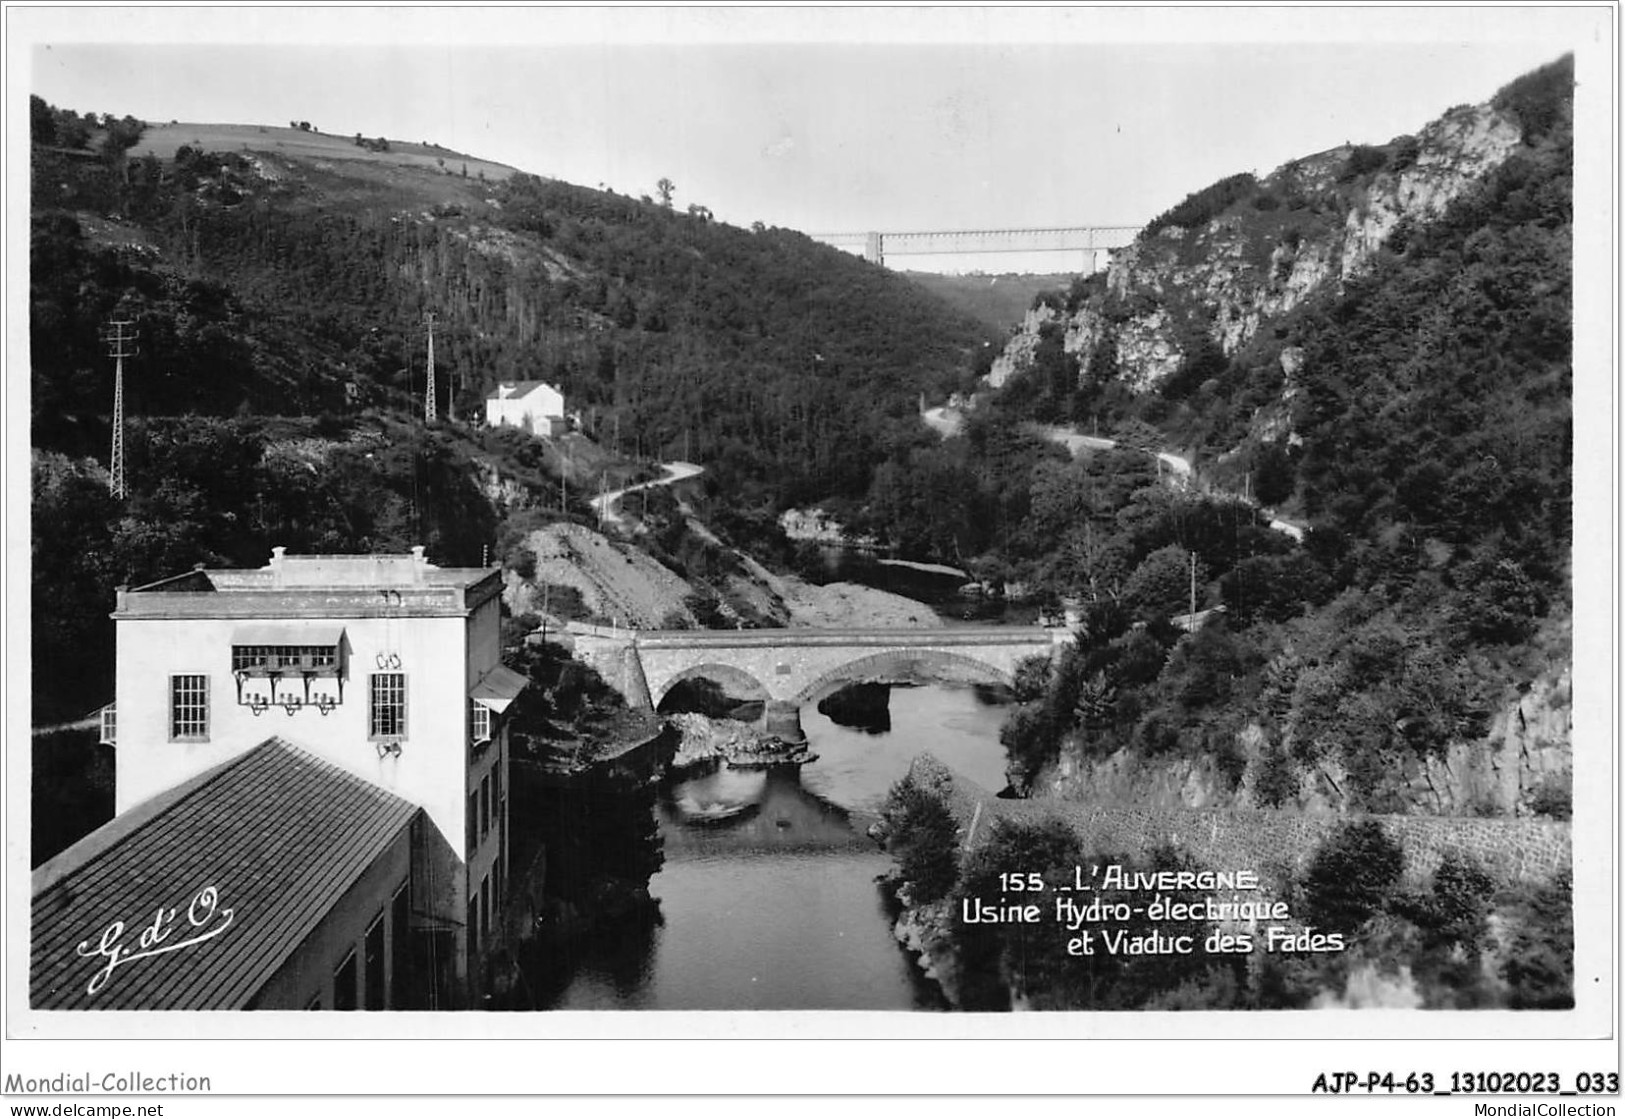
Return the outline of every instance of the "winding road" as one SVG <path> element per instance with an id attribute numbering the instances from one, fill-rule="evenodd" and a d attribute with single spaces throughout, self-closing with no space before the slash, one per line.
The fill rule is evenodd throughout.
<path id="1" fill-rule="evenodd" d="M 696 476 L 704 472 L 703 466 L 685 462 L 669 462 L 661 465 L 665 473 L 664 477 L 606 493 L 594 498 L 591 503 L 601 523 L 611 523 L 624 529 L 626 521 L 614 508 L 616 503 L 627 494 L 656 487 L 667 486 Z"/>
<path id="2" fill-rule="evenodd" d="M 1064 447 L 1075 457 L 1083 450 L 1109 450 L 1118 446 L 1117 441 L 1109 438 L 1087 435 L 1065 426 L 1033 424 L 1031 430 L 1042 437 Z M 1156 459 L 1187 486 L 1196 481 L 1190 460 L 1170 452 L 1154 452 Z M 922 420 L 947 437 L 957 432 L 957 421 L 949 431 L 949 415 L 944 407 L 922 411 Z M 1268 524 L 1271 529 L 1289 536 L 1301 544 L 1304 538 L 1304 526 L 1278 518 L 1266 509 L 1270 516 Z M 1227 496 L 1240 500 L 1256 508 L 1262 508 L 1258 502 L 1242 495 L 1227 492 Z"/>

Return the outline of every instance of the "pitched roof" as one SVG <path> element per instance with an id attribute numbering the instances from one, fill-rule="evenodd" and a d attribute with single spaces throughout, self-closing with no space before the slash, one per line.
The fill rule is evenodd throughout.
<path id="1" fill-rule="evenodd" d="M 498 663 L 480 678 L 470 691 L 470 699 L 500 714 L 510 705 L 529 684 L 529 678 Z"/>
<path id="2" fill-rule="evenodd" d="M 244 1007 L 343 895 L 412 822 L 420 808 L 275 737 L 117 818 L 34 871 L 30 955 L 30 1004 L 37 1009 L 231 1009 Z M 120 950 L 120 960 L 107 975 L 107 953 Z"/>
<path id="3" fill-rule="evenodd" d="M 500 382 L 495 390 L 487 395 L 486 400 L 511 400 L 523 398 L 539 388 L 545 388 L 556 393 L 560 391 L 549 383 L 537 380 Z"/>

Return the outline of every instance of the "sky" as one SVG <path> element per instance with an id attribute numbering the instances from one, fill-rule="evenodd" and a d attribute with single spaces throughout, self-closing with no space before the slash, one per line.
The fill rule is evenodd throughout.
<path id="1" fill-rule="evenodd" d="M 812 233 L 1142 224 L 1192 191 L 1238 170 L 1266 173 L 1283 162 L 1348 141 L 1381 142 L 1418 128 L 1454 104 L 1483 101 L 1509 80 L 1583 42 L 1599 20 L 1523 9 L 1240 9 L 746 8 L 446 9 L 440 8 L 98 9 L 94 19 L 49 8 L 9 8 L 12 82 L 60 106 L 146 119 L 283 125 L 297 118 L 331 133 L 422 140 L 574 183 L 651 196 L 662 176 L 676 183 L 676 205 L 704 204 L 722 221 L 792 227 Z M 1027 261 L 1077 267 L 1057 253 Z M 996 272 L 1004 257 L 968 260 Z"/>

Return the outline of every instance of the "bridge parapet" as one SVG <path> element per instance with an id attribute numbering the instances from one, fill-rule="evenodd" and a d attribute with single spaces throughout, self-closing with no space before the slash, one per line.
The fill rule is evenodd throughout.
<path id="1" fill-rule="evenodd" d="M 986 647 L 1050 645 L 1055 631 L 1047 626 L 955 626 L 936 628 L 910 627 L 884 628 L 800 628 L 736 630 L 660 630 L 626 631 L 641 649 L 699 648 L 826 647 Z"/>
<path id="2" fill-rule="evenodd" d="M 1019 662 L 1031 656 L 1050 656 L 1073 637 L 1068 630 L 1046 627 L 960 627 L 875 629 L 679 630 L 645 631 L 581 625 L 572 627 L 577 657 L 594 668 L 636 708 L 656 708 L 675 685 L 693 677 L 714 680 L 738 698 L 764 700 L 766 730 L 790 741 L 800 738 L 799 708 L 855 681 L 928 679 L 1010 686 Z"/>

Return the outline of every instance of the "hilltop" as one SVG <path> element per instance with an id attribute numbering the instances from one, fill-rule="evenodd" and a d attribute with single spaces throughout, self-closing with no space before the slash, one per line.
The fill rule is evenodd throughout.
<path id="1" fill-rule="evenodd" d="M 308 189 L 305 202 L 327 206 L 391 206 L 403 209 L 423 209 L 446 205 L 483 206 L 491 196 L 491 186 L 519 173 L 512 167 L 431 144 L 355 136 L 340 136 L 292 127 L 174 122 L 148 126 L 128 157 L 137 160 L 149 155 L 161 161 L 173 161 L 182 148 L 209 153 L 243 153 L 252 156 L 254 173 L 268 182 L 294 182 Z"/>
<path id="2" fill-rule="evenodd" d="M 147 125 L 129 154 L 133 159 L 149 154 L 161 159 L 172 159 L 183 144 L 199 150 L 222 152 L 238 150 L 281 151 L 294 158 L 335 160 L 417 168 L 460 177 L 463 164 L 474 177 L 500 181 L 516 173 L 517 169 L 428 142 L 414 143 L 400 140 L 329 134 L 310 128 L 174 121 Z"/>

